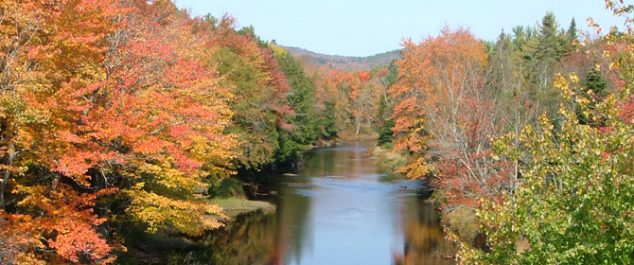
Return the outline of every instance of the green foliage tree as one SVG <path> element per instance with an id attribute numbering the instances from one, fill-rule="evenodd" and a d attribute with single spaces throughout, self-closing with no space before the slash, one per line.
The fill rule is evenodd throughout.
<path id="1" fill-rule="evenodd" d="M 608 84 L 598 69 L 589 72 L 584 83 L 573 73 L 566 77 L 558 74 L 553 85 L 561 91 L 561 102 L 570 102 L 574 104 L 561 104 L 558 113 L 561 118 L 555 123 L 543 114 L 537 126 L 527 126 L 518 134 L 512 133 L 497 140 L 495 146 L 497 154 L 507 161 L 522 160 L 521 177 L 517 187 L 504 195 L 502 202 L 484 201 L 478 213 L 487 237 L 487 250 L 480 250 L 463 244 L 459 256 L 462 264 L 631 264 L 634 260 L 634 244 L 631 240 L 634 236 L 634 166 L 634 101 L 632 94 L 634 75 L 634 56 L 627 51 L 634 45 L 634 39 L 630 33 L 613 33 L 605 39 L 610 43 L 618 43 L 624 49 L 609 49 L 604 51 L 612 63 L 611 68 L 615 87 L 611 93 L 607 90 Z M 615 13 L 626 12 L 631 9 L 616 9 Z"/>
<path id="2" fill-rule="evenodd" d="M 336 122 L 337 116 L 335 103 L 331 101 L 327 101 L 325 104 L 325 108 L 323 112 L 322 117 L 320 120 L 321 136 L 326 139 L 330 139 L 337 136 L 338 128 Z"/>
<path id="3" fill-rule="evenodd" d="M 270 83 L 273 78 L 271 73 L 267 68 L 267 63 L 259 44 L 255 42 L 250 28 L 244 28 L 241 34 L 233 30 L 231 19 L 224 18 L 214 26 L 220 46 L 212 55 L 210 62 L 218 66 L 218 71 L 224 78 L 221 85 L 232 88 L 233 96 L 228 103 L 235 114 L 229 131 L 238 135 L 241 144 L 238 148 L 241 154 L 238 158 L 240 166 L 249 169 L 258 169 L 263 166 L 274 162 L 274 154 L 279 148 L 279 132 L 278 127 L 279 111 L 285 103 L 281 99 L 277 98 L 275 84 Z"/>
<path id="4" fill-rule="evenodd" d="M 578 31 L 575 19 L 573 18 L 570 23 L 568 30 L 566 31 L 566 35 L 568 43 L 568 44 L 578 40 Z"/>
<path id="5" fill-rule="evenodd" d="M 608 94 L 608 83 L 606 79 L 600 71 L 596 69 L 592 69 L 594 70 L 589 71 L 587 75 L 583 84 L 584 94 L 590 96 L 591 93 L 599 101 L 603 100 Z"/>
<path id="6" fill-rule="evenodd" d="M 390 101 L 386 91 L 397 81 L 398 75 L 398 68 L 395 62 L 396 61 L 392 61 L 388 67 L 388 74 L 380 79 L 381 80 L 383 87 L 382 95 L 378 109 L 378 113 L 377 115 L 379 122 L 379 132 L 378 145 L 382 146 L 388 144 L 392 142 L 393 136 L 392 128 L 396 122 L 391 118 L 392 114 L 391 112 L 393 105 Z"/>
<path id="7" fill-rule="evenodd" d="M 597 105 L 596 103 L 603 101 L 607 95 L 608 97 L 608 82 L 599 69 L 593 69 L 588 72 L 584 81 L 581 85 L 579 93 L 579 100 L 586 106 L 576 106 L 575 111 L 580 123 L 583 124 L 587 124 L 595 126 L 603 126 L 603 120 L 594 120 L 592 116 L 594 113 L 583 112 L 585 108 L 596 109 Z M 577 105 L 580 104 L 576 102 L 573 104 Z"/>
<path id="8" fill-rule="evenodd" d="M 286 121 L 294 127 L 288 134 L 281 135 L 280 139 L 281 145 L 277 155 L 279 161 L 283 161 L 289 159 L 297 158 L 303 146 L 310 144 L 319 137 L 318 126 L 318 118 L 316 115 L 315 102 L 315 85 L 305 74 L 302 65 L 285 50 L 278 46 L 270 43 L 270 47 L 274 50 L 274 55 L 279 64 L 280 69 L 288 81 L 289 87 L 289 91 L 286 98 L 294 113 L 286 117 Z"/>

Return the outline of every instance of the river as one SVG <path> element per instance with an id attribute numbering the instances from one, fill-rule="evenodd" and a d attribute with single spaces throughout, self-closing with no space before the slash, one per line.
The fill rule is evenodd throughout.
<path id="1" fill-rule="evenodd" d="M 265 265 L 341 265 L 432 264 L 453 264 L 452 260 L 444 256 L 450 247 L 445 240 L 439 224 L 439 218 L 432 205 L 424 201 L 426 194 L 423 184 L 417 181 L 392 180 L 380 171 L 368 150 L 369 144 L 355 143 L 332 148 L 318 149 L 307 153 L 306 162 L 295 176 L 280 176 L 273 186 L 274 196 L 266 198 L 275 204 L 278 210 L 272 214 L 252 214 L 241 218 L 222 231 L 218 231 L 204 239 L 205 247 L 191 251 L 185 260 L 188 264 Z"/>

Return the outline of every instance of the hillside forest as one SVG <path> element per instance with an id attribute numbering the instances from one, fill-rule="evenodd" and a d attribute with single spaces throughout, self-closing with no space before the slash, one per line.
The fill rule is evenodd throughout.
<path id="1" fill-rule="evenodd" d="M 634 51 L 633 6 L 618 0 L 606 0 L 606 8 L 625 23 L 623 28 L 602 28 L 589 19 L 593 32 L 580 32 L 574 20 L 562 27 L 552 12 L 547 14 L 534 26 L 518 26 L 491 41 L 478 39 L 466 28 L 444 28 L 440 34 L 419 41 L 404 40 L 402 50 L 366 58 L 327 57 L 261 40 L 253 27 L 237 28 L 234 17 L 192 16 L 170 1 L 60 0 L 3 0 L 0 9 L 0 264 L 113 264 L 130 249 L 131 234 L 144 233 L 195 239 L 226 225 L 231 218 L 213 199 L 226 196 L 228 184 L 241 186 L 230 195 L 244 196 L 242 186 L 256 185 L 272 170 L 301 166 L 303 152 L 311 148 L 364 139 L 378 142 L 372 153 L 386 171 L 411 179 L 423 179 L 432 189 L 444 217 L 446 234 L 458 250 L 451 257 L 460 264 L 630 264 L 634 262 L 634 95 Z M 467 217 L 476 221 L 466 224 L 459 222 Z"/>

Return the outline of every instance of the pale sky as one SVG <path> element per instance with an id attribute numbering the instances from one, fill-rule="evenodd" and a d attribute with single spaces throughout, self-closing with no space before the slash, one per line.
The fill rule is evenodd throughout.
<path id="1" fill-rule="evenodd" d="M 386 1 L 366 0 L 209 0 L 175 0 L 179 7 L 189 10 L 192 15 L 197 16 L 209 13 L 218 18 L 227 13 L 236 18 L 239 27 L 253 25 L 257 34 L 264 40 L 276 40 L 279 44 L 298 47 L 326 54 L 354 56 L 365 56 L 400 48 L 401 41 L 405 38 L 420 40 L 428 36 L 437 34 L 444 25 L 468 27 L 479 39 L 495 40 L 503 28 L 507 32 L 516 25 L 535 25 L 548 11 L 552 11 L 557 17 L 559 24 L 567 28 L 571 19 L 575 17 L 579 29 L 587 29 L 586 18 L 591 17 L 601 25 L 621 25 L 621 20 L 615 18 L 605 9 L 603 0 L 524 0 L 520 1 L 502 0 L 392 0 Z"/>

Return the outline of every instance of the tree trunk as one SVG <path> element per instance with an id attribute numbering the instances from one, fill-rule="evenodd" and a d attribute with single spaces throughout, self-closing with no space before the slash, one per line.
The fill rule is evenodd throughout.
<path id="1" fill-rule="evenodd" d="M 5 190 L 9 180 L 9 178 L 11 174 L 11 170 L 9 169 L 5 169 L 3 175 L 2 181 L 0 184 L 0 207 L 3 207 L 5 202 L 5 198 L 4 196 Z M 15 146 L 13 142 L 9 141 L 7 153 L 7 159 L 6 164 L 9 168 L 13 165 L 14 157 L 15 159 L 16 153 Z"/>

